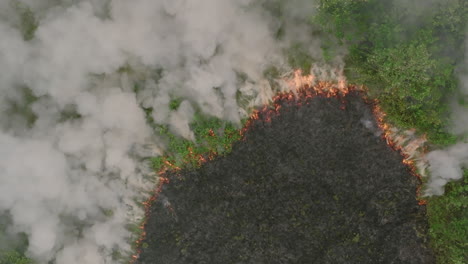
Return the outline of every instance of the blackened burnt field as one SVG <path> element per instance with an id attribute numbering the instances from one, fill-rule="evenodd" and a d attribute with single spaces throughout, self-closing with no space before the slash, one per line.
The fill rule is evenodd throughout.
<path id="1" fill-rule="evenodd" d="M 415 192 L 419 181 L 402 162 L 403 158 L 399 153 L 391 149 L 380 135 L 371 108 L 356 91 L 341 97 L 328 98 L 321 96 L 289 100 L 283 99 L 276 101 L 281 107 L 277 115 L 270 116 L 260 111 L 258 119 L 251 122 L 243 140 L 235 144 L 231 154 L 205 163 L 201 168 L 168 173 L 170 182 L 164 185 L 156 202 L 152 205 L 146 229 L 146 236 L 138 262 L 148 264 L 207 263 L 435 263 L 432 254 L 427 247 L 425 207 L 418 205 Z"/>

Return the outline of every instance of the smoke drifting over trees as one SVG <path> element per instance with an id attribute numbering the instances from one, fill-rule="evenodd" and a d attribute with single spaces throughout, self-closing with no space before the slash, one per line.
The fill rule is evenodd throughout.
<path id="1" fill-rule="evenodd" d="M 0 211 L 3 218 L 9 218 L 4 227 L 5 234 L 11 238 L 22 232 L 29 238 L 26 255 L 43 264 L 54 258 L 58 264 L 110 263 L 114 252 L 130 253 L 131 235 L 125 226 L 143 216 L 142 209 L 136 205 L 135 198 L 141 201 L 154 186 L 154 181 L 146 177 L 152 173 L 144 158 L 162 154 L 165 144 L 157 138 L 146 121 L 147 117 L 143 109 L 152 109 L 150 116 L 156 123 L 169 125 L 172 131 L 186 138 L 192 138 L 188 126 L 194 109 L 238 124 L 241 118 L 236 99 L 240 85 L 254 99 L 258 94 L 264 70 L 271 65 L 288 68 L 281 52 L 289 43 L 276 40 L 275 35 L 279 26 L 259 1 L 210 0 L 206 1 L 95 0 L 91 1 L 1 1 L 0 6 L 0 94 Z M 175 98 L 184 100 L 177 112 L 170 112 L 170 101 Z M 267 92 L 272 88 L 266 85 L 261 87 Z M 287 31 L 292 35 L 301 33 L 297 31 Z M 10 246 L 2 242 L 1 249 Z M 301 9 L 292 8 L 291 13 Z M 238 75 L 244 76 L 241 83 Z"/>
<path id="2" fill-rule="evenodd" d="M 268 16 L 248 1 L 1 1 L 0 83 L 1 91 L 0 134 L 0 212 L 11 220 L 5 231 L 12 236 L 23 231 L 30 241 L 26 254 L 41 263 L 54 259 L 59 263 L 110 263 L 113 251 L 129 252 L 130 233 L 125 228 L 126 224 L 143 213 L 133 200 L 154 185 L 143 178 L 151 172 L 140 158 L 160 154 L 163 147 L 153 135 L 141 106 L 153 108 L 153 118 L 158 122 L 170 124 L 177 133 L 186 136 L 191 103 L 203 111 L 239 123 L 239 116 L 235 99 L 237 71 L 246 74 L 252 83 L 258 82 L 266 65 L 274 62 L 280 64 L 279 47 L 273 39 Z M 187 99 L 179 113 L 169 114 L 170 97 L 179 97 Z M 137 78 L 142 84 L 136 89 L 133 83 Z M 157 77 L 156 70 L 162 71 Z"/>
<path id="3" fill-rule="evenodd" d="M 0 1 L 0 231 L 0 250 L 16 249 L 19 244 L 26 255 L 41 264 L 54 260 L 57 264 L 114 263 L 120 254 L 129 255 L 132 234 L 127 227 L 129 223 L 138 223 L 143 216 L 143 209 L 137 204 L 148 196 L 156 180 L 146 158 L 162 155 L 166 142 L 155 133 L 149 121 L 168 126 L 173 133 L 188 139 L 194 138 L 188 126 L 196 112 L 230 121 L 238 125 L 252 107 L 267 102 L 278 88 L 272 80 L 293 67 L 311 68 L 315 65 L 330 64 L 342 73 L 348 42 L 343 45 L 324 30 L 319 32 L 311 17 L 324 8 L 323 1 L 209 0 L 202 1 L 190 0 L 8 0 Z M 178 110 L 170 109 L 175 98 L 181 102 Z M 440 178 L 446 175 L 442 170 Z"/>

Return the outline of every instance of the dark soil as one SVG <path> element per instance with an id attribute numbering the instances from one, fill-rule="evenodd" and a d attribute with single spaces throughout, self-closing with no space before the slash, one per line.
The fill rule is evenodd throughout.
<path id="1" fill-rule="evenodd" d="M 171 182 L 164 185 L 157 201 L 152 205 L 146 229 L 146 236 L 138 263 L 147 264 L 168 264 L 197 263 L 201 264 L 244 263 L 334 263 L 435 263 L 432 253 L 427 246 L 427 221 L 425 217 L 425 207 L 417 204 L 416 191 L 419 181 L 402 162 L 402 156 L 390 148 L 378 133 L 371 108 L 357 93 L 353 92 L 342 98 L 327 98 L 319 96 L 311 99 L 302 99 L 300 107 L 297 102 L 283 101 L 280 114 L 266 121 L 260 112 L 260 119 L 255 121 L 247 131 L 244 140 L 236 143 L 229 155 L 208 162 L 198 169 L 168 173 Z M 367 127 L 362 120 L 368 120 Z"/>

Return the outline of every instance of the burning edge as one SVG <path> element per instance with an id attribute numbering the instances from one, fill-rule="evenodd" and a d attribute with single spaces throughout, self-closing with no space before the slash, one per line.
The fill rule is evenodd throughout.
<path id="1" fill-rule="evenodd" d="M 340 78 L 337 82 L 325 81 L 316 81 L 314 75 L 302 75 L 302 71 L 296 70 L 292 77 L 288 77 L 283 80 L 285 85 L 283 91 L 276 94 L 272 99 L 272 103 L 264 105 L 261 109 L 253 111 L 242 129 L 238 130 L 241 136 L 241 140 L 245 140 L 246 133 L 252 126 L 255 121 L 262 120 L 267 123 L 271 121 L 273 117 L 278 115 L 283 103 L 285 102 L 294 103 L 299 106 L 303 104 L 307 104 L 311 99 L 316 97 L 337 98 L 344 101 L 344 97 L 351 92 L 356 92 L 360 94 L 364 100 L 371 108 L 379 129 L 379 134 L 393 150 L 398 152 L 403 157 L 402 162 L 408 169 L 412 175 L 419 180 L 419 184 L 416 193 L 419 205 L 425 205 L 426 202 L 421 195 L 421 191 L 422 177 L 426 177 L 427 162 L 424 157 L 427 150 L 425 144 L 427 140 L 425 135 L 419 136 L 414 129 L 406 130 L 401 130 L 391 125 L 386 119 L 386 115 L 380 107 L 378 100 L 367 97 L 367 88 L 363 86 L 347 85 L 344 78 Z M 145 227 L 146 227 L 152 204 L 156 201 L 161 191 L 164 184 L 168 184 L 170 180 L 167 176 L 168 171 L 178 172 L 182 169 L 165 159 L 163 166 L 158 173 L 159 180 L 151 197 L 143 203 L 145 211 L 145 217 L 140 226 L 142 232 L 139 238 L 135 241 L 136 251 L 131 258 L 130 263 L 135 263 L 138 259 L 141 252 L 142 243 L 146 237 Z M 198 166 L 201 166 L 208 161 L 213 159 L 218 155 L 215 153 L 208 153 L 205 155 L 197 155 L 193 154 L 191 158 L 197 161 Z M 172 212 L 171 205 L 167 203 L 166 207 Z M 345 104 L 343 104 L 341 109 L 345 110 Z M 189 153 L 193 153 L 189 148 Z"/>

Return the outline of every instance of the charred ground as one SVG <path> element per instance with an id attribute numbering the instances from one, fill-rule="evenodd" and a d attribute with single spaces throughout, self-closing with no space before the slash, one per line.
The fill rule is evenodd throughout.
<path id="1" fill-rule="evenodd" d="M 235 144 L 231 153 L 206 163 L 199 169 L 168 172 L 170 183 L 164 185 L 157 201 L 152 205 L 146 229 L 146 236 L 138 262 L 143 264 L 214 263 L 434 263 L 433 255 L 427 247 L 427 222 L 425 216 L 425 207 L 417 204 L 416 193 L 418 180 L 402 162 L 402 156 L 390 148 L 380 135 L 370 107 L 357 92 L 352 92 L 344 97 L 327 98 L 323 96 L 298 100 L 281 100 L 279 114 L 269 118 L 260 112 L 259 118 L 251 123 L 242 140 Z"/>

